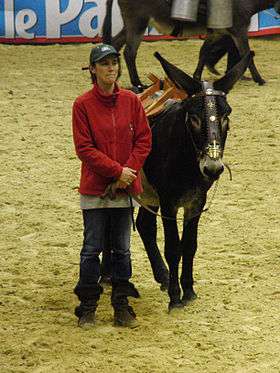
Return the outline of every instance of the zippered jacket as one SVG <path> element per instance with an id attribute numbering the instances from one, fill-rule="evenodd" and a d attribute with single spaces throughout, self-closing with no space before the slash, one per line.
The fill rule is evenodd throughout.
<path id="1" fill-rule="evenodd" d="M 73 137 L 76 152 L 79 158 L 82 162 L 79 192 L 82 194 L 93 195 L 102 195 L 109 184 L 120 177 L 123 167 L 129 167 L 137 171 L 137 177 L 134 181 L 127 189 L 129 193 L 137 195 L 143 191 L 141 183 L 140 171 L 151 148 L 151 131 L 142 105 L 136 94 L 130 91 L 119 88 L 116 84 L 113 94 L 108 96 L 95 84 L 91 90 L 78 97 L 74 102 L 72 115 Z"/>

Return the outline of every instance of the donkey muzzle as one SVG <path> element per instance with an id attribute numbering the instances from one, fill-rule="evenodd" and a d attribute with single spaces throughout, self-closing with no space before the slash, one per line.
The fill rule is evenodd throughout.
<path id="1" fill-rule="evenodd" d="M 200 168 L 203 175 L 213 180 L 217 180 L 224 170 L 224 165 L 221 159 L 213 159 L 208 156 L 206 156 L 200 163 Z"/>

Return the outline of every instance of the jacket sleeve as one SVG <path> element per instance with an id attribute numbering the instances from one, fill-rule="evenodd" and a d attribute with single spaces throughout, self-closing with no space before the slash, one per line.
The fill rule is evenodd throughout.
<path id="1" fill-rule="evenodd" d="M 121 175 L 123 167 L 117 162 L 108 157 L 108 156 L 96 148 L 91 132 L 90 127 L 86 113 L 82 103 L 75 101 L 73 106 L 72 115 L 72 121 L 73 137 L 76 153 L 80 160 L 96 173 L 102 176 L 107 177 L 117 178 Z"/>
<path id="2" fill-rule="evenodd" d="M 133 142 L 133 149 L 125 165 L 127 167 L 134 169 L 138 172 L 142 167 L 151 149 L 152 139 L 150 127 L 140 99 L 135 95 L 135 104 L 133 124 L 134 135 Z"/>

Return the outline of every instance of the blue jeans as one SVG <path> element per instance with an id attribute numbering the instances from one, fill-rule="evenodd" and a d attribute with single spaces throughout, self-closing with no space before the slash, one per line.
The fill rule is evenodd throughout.
<path id="1" fill-rule="evenodd" d="M 100 276 L 100 261 L 99 257 L 105 246 L 106 239 L 105 235 L 107 224 L 110 224 L 113 250 L 112 251 L 112 282 L 124 281 L 128 281 L 132 275 L 131 264 L 130 244 L 131 230 L 131 208 L 103 208 L 101 209 L 95 209 L 83 210 L 84 232 L 84 236 L 83 245 L 80 256 L 80 271 L 79 286 L 83 287 L 97 284 Z"/>

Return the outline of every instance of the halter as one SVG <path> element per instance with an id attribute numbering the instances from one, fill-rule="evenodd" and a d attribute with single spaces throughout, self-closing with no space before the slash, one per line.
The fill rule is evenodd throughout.
<path id="1" fill-rule="evenodd" d="M 194 141 L 191 131 L 190 130 L 191 139 L 197 154 L 199 158 L 204 154 L 205 154 L 214 160 L 221 158 L 223 151 L 221 145 L 220 127 L 218 119 L 217 114 L 216 96 L 225 97 L 227 96 L 223 91 L 215 90 L 212 83 L 204 81 L 202 84 L 202 91 L 191 96 L 192 98 L 199 97 L 203 97 L 205 106 L 206 115 L 207 139 L 207 145 L 201 152 L 197 147 Z M 185 123 L 187 123 L 188 117 L 188 112 L 186 112 Z"/>

